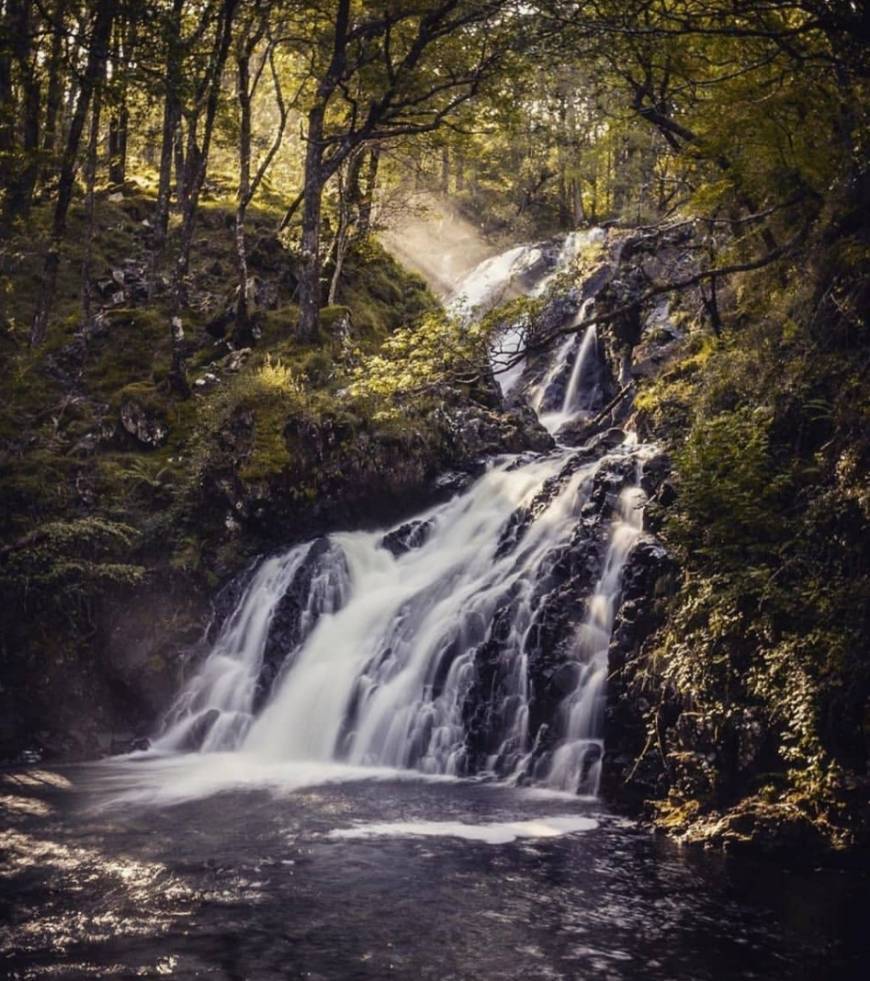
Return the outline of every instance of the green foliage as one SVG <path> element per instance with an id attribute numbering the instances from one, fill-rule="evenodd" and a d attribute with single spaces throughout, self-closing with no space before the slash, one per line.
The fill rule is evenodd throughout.
<path id="1" fill-rule="evenodd" d="M 352 374 L 351 392 L 355 397 L 377 404 L 376 417 L 387 418 L 399 411 L 399 401 L 408 398 L 418 398 L 432 392 L 462 365 L 467 370 L 472 368 L 476 342 L 480 339 L 478 330 L 466 331 L 458 321 L 441 315 L 433 315 L 423 320 L 417 327 L 400 329 L 388 338 L 377 353 L 362 360 Z"/>
<path id="2" fill-rule="evenodd" d="M 772 545 L 782 534 L 781 514 L 786 500 L 787 476 L 776 473 L 768 448 L 770 420 L 763 409 L 742 408 L 729 413 L 701 419 L 692 427 L 685 445 L 676 457 L 680 481 L 680 510 L 668 526 L 669 537 L 684 548 L 692 548 L 706 558 L 713 558 L 720 568 L 740 567 L 757 556 L 768 556 Z"/>
<path id="3" fill-rule="evenodd" d="M 653 648 L 657 684 L 683 707 L 677 725 L 663 727 L 658 708 L 650 716 L 651 732 L 666 751 L 673 793 L 661 817 L 672 827 L 697 821 L 710 808 L 769 806 L 804 815 L 829 840 L 842 844 L 855 832 L 854 813 L 843 809 L 864 768 L 864 709 L 870 688 L 867 555 L 870 541 L 870 510 L 864 477 L 870 453 L 866 432 L 867 380 L 857 368 L 856 353 L 868 338 L 843 334 L 845 304 L 816 305 L 825 292 L 809 276 L 784 288 L 763 273 L 742 282 L 737 312 L 752 316 L 723 341 L 690 339 L 685 356 L 638 396 L 642 421 L 672 446 L 678 499 L 668 510 L 662 533 L 683 566 L 685 579 Z"/>
<path id="4" fill-rule="evenodd" d="M 19 596 L 26 606 L 52 604 L 62 609 L 69 603 L 82 604 L 109 587 L 137 585 L 145 579 L 146 571 L 143 566 L 125 561 L 135 549 L 138 537 L 137 531 L 129 525 L 93 517 L 46 523 L 37 527 L 0 556 L 0 588 Z"/>
<path id="5" fill-rule="evenodd" d="M 437 310 L 438 305 L 423 279 L 407 271 L 372 238 L 355 245 L 346 258 L 338 292 L 338 303 L 350 311 L 354 338 L 369 349 L 377 346 L 386 336 L 401 327 L 408 327 Z"/>

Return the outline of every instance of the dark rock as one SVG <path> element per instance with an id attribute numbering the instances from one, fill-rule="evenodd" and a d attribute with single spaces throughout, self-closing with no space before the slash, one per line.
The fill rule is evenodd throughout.
<path id="1" fill-rule="evenodd" d="M 528 726 L 533 749 L 530 770 L 543 764 L 559 737 L 559 708 L 576 681 L 580 666 L 576 659 L 576 635 L 587 614 L 587 603 L 602 572 L 613 518 L 621 490 L 634 481 L 634 459 L 629 456 L 604 457 L 590 477 L 592 483 L 568 544 L 553 549 L 538 580 L 532 586 L 531 608 L 536 612 L 523 640 L 530 692 Z M 488 634 L 475 653 L 475 678 L 463 711 L 468 734 L 467 765 L 472 772 L 486 765 L 502 743 L 509 712 L 513 656 L 506 656 L 506 647 L 516 643 L 512 627 L 516 620 L 516 603 L 527 602 L 518 584 L 496 612 Z M 548 480 L 530 504 L 516 511 L 506 528 L 496 554 L 503 557 L 517 548 L 527 527 L 544 511 L 579 468 L 596 462 L 595 452 L 573 454 L 556 476 Z M 517 759 L 497 760 L 495 768 L 510 772 Z"/>
<path id="2" fill-rule="evenodd" d="M 227 334 L 230 326 L 233 322 L 235 318 L 235 311 L 230 309 L 225 309 L 207 322 L 205 328 L 208 334 L 217 340 L 222 340 Z"/>
<path id="3" fill-rule="evenodd" d="M 195 751 L 200 748 L 220 715 L 220 711 L 214 707 L 202 712 L 196 719 L 186 734 L 182 748 L 188 751 Z"/>
<path id="4" fill-rule="evenodd" d="M 602 775 L 602 792 L 610 799 L 624 805 L 637 806 L 644 800 L 656 795 L 664 781 L 663 762 L 658 752 L 649 752 L 647 737 L 651 708 L 645 677 L 645 645 L 665 619 L 669 600 L 678 587 L 678 572 L 675 562 L 660 544 L 651 539 L 642 539 L 634 548 L 624 569 L 621 602 L 615 618 L 608 656 L 609 666 L 605 728 L 606 757 Z M 680 709 L 668 700 L 668 691 L 660 690 L 655 695 L 660 719 L 670 720 Z"/>
<path id="5" fill-rule="evenodd" d="M 478 467 L 470 466 L 467 471 L 449 470 L 439 474 L 432 483 L 438 496 L 452 496 L 465 490 L 473 480 L 484 472 L 485 468 L 482 464 Z"/>
<path id="6" fill-rule="evenodd" d="M 140 736 L 130 732 L 116 732 L 111 734 L 110 748 L 109 750 L 112 755 L 117 755 L 126 754 L 138 751 L 146 751 L 150 746 L 150 739 Z"/>
<path id="7" fill-rule="evenodd" d="M 135 398 L 127 398 L 120 405 L 120 421 L 124 430 L 137 439 L 139 443 L 147 447 L 154 448 L 161 446 L 167 439 L 169 432 L 169 428 L 160 412 L 146 405 Z"/>
<path id="8" fill-rule="evenodd" d="M 263 664 L 258 682 L 254 708 L 259 707 L 268 696 L 278 675 L 289 666 L 301 645 L 316 625 L 322 615 L 340 608 L 346 598 L 349 572 L 343 552 L 327 538 L 318 538 L 311 544 L 274 613 L 263 655 Z"/>
<path id="9" fill-rule="evenodd" d="M 397 557 L 413 549 L 418 548 L 426 542 L 432 529 L 432 521 L 415 520 L 405 524 L 385 535 L 380 544 L 384 548 Z"/>

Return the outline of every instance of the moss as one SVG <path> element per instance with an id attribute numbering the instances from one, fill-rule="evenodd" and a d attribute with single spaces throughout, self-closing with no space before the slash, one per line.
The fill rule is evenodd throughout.
<path id="1" fill-rule="evenodd" d="M 324 341 L 333 338 L 337 325 L 345 321 L 349 326 L 352 322 L 352 312 L 349 307 L 340 305 L 334 305 L 322 308 L 319 315 L 321 328 L 324 332 Z"/>
<path id="2" fill-rule="evenodd" d="M 867 380 L 858 377 L 867 339 L 854 330 L 854 312 L 843 299 L 818 301 L 838 289 L 810 266 L 784 284 L 760 274 L 742 278 L 724 314 L 732 327 L 720 341 L 697 334 L 689 339 L 681 360 L 638 395 L 639 423 L 668 446 L 675 462 L 676 501 L 669 507 L 662 534 L 685 572 L 682 588 L 671 603 L 667 620 L 648 648 L 657 689 L 670 693 L 673 724 L 663 724 L 660 712 L 650 714 L 650 736 L 667 756 L 672 798 L 659 808 L 659 822 L 669 828 L 697 828 L 697 834 L 737 834 L 728 816 L 742 814 L 753 827 L 787 822 L 783 815 L 793 812 L 835 844 L 855 833 L 857 817 L 848 804 L 850 789 L 866 770 L 865 706 L 870 670 L 863 655 L 870 632 L 866 542 L 870 536 L 868 495 L 858 488 L 870 458 L 867 434 Z"/>
<path id="3" fill-rule="evenodd" d="M 127 525 L 95 517 L 40 523 L 7 554 L 0 570 L 0 585 L 20 596 L 27 606 L 34 598 L 38 604 L 51 603 L 61 605 L 71 599 L 83 600 L 110 584 L 114 586 L 131 585 L 141 582 L 146 572 L 141 566 L 117 560 L 130 552 L 137 536 L 136 530 Z"/>
<path id="4" fill-rule="evenodd" d="M 298 306 L 290 304 L 265 312 L 262 317 L 261 326 L 262 332 L 259 346 L 267 349 L 292 342 L 298 332 L 299 316 L 299 310 Z"/>
<path id="5" fill-rule="evenodd" d="M 438 305 L 422 278 L 406 270 L 374 240 L 368 240 L 351 251 L 345 262 L 338 292 L 339 303 L 351 310 L 354 336 L 361 341 L 375 344 L 400 326 L 412 326 L 426 315 L 436 310 Z"/>
<path id="6" fill-rule="evenodd" d="M 262 402 L 257 406 L 254 417 L 254 439 L 252 448 L 247 460 L 239 469 L 239 476 L 246 481 L 259 481 L 284 471 L 292 462 L 284 432 L 287 421 L 287 406 L 280 399 L 269 402 Z"/>
<path id="7" fill-rule="evenodd" d="M 74 509 L 76 501 L 75 478 L 79 465 L 76 461 L 45 450 L 38 450 L 14 461 L 7 461 L 0 475 L 0 496 L 4 503 L 2 524 L 8 529 L 19 530 L 30 527 L 47 516 Z"/>
<path id="8" fill-rule="evenodd" d="M 134 402 L 148 411 L 165 417 L 167 398 L 165 394 L 160 392 L 152 381 L 138 381 L 126 385 L 115 393 L 113 400 L 120 406 L 127 402 Z"/>
<path id="9" fill-rule="evenodd" d="M 97 340 L 89 354 L 85 369 L 85 380 L 91 392 L 116 406 L 120 404 L 120 392 L 133 383 L 159 380 L 168 372 L 171 354 L 167 319 L 161 311 L 153 308 L 116 309 L 107 315 L 108 333 Z"/>

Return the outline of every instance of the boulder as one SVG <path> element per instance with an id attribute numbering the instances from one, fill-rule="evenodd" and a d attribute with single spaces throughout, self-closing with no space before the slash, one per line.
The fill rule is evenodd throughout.
<path id="1" fill-rule="evenodd" d="M 135 398 L 127 397 L 121 404 L 119 412 L 121 424 L 124 430 L 132 436 L 145 447 L 156 448 L 164 444 L 169 434 L 169 427 L 160 411 Z"/>

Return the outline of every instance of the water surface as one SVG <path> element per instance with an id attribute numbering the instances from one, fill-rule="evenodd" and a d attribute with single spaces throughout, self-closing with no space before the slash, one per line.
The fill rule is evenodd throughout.
<path id="1" fill-rule="evenodd" d="M 868 952 L 865 919 L 870 887 L 859 874 L 829 871 L 786 872 L 770 865 L 682 851 L 589 800 L 468 781 L 419 780 L 381 770 L 368 780 L 349 767 L 301 767 L 230 773 L 223 788 L 197 783 L 196 760 L 8 772 L 3 781 L 2 976 L 13 978 L 155 977 L 243 979 L 651 979 L 807 979 L 862 978 Z"/>

